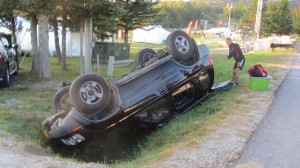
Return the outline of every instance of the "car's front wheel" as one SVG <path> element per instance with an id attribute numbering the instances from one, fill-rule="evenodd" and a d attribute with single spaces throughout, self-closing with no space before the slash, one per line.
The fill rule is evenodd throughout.
<path id="1" fill-rule="evenodd" d="M 194 44 L 192 40 L 189 36 L 188 34 L 183 31 L 179 30 L 172 32 L 167 38 L 166 40 L 167 50 L 169 54 L 171 54 L 176 61 L 188 61 L 193 58 L 194 52 Z"/>
<path id="2" fill-rule="evenodd" d="M 62 110 L 66 112 L 69 112 L 71 110 L 72 106 L 69 96 L 69 94 L 70 86 L 65 86 L 67 87 L 64 87 L 57 91 L 57 92 L 54 97 L 53 101 L 53 105 L 56 111 L 60 111 Z"/>
<path id="3" fill-rule="evenodd" d="M 104 79 L 100 76 L 95 74 L 87 74 L 79 76 L 75 79 L 70 88 L 70 98 L 73 105 L 78 111 L 84 114 L 93 114 L 100 111 L 106 107 L 111 97 L 111 91 L 108 85 Z"/>

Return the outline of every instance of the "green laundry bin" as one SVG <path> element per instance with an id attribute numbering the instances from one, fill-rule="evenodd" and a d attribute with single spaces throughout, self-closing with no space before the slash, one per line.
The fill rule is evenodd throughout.
<path id="1" fill-rule="evenodd" d="M 273 76 L 268 75 L 267 77 L 253 77 L 249 76 L 250 80 L 250 88 L 251 90 L 264 91 L 269 90 L 269 84 L 272 77 Z"/>

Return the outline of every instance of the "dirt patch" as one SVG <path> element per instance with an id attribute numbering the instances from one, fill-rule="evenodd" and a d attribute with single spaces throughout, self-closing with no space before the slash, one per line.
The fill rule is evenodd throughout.
<path id="1" fill-rule="evenodd" d="M 105 167 L 98 164 L 83 164 L 65 160 L 57 157 L 52 154 L 51 151 L 48 151 L 40 147 L 34 146 L 28 146 L 21 142 L 15 141 L 10 134 L 7 133 L 0 130 L 0 167 L 7 167 L 11 168 L 24 167 L 49 167 L 54 168 L 59 167 L 74 168 L 74 167 L 81 168 L 98 168 Z"/>
<path id="2" fill-rule="evenodd" d="M 39 88 L 44 89 L 42 88 L 49 89 L 58 90 L 63 87 L 63 81 L 57 81 L 45 80 L 47 81 L 35 82 L 27 81 L 23 81 L 22 84 L 15 84 L 14 87 L 19 90 L 25 90 L 31 88 Z"/>

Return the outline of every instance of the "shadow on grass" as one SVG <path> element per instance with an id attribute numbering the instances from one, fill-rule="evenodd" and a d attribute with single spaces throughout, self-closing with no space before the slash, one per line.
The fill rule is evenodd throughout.
<path id="1" fill-rule="evenodd" d="M 142 145 L 146 139 L 146 136 L 150 134 L 156 128 L 152 127 L 149 127 L 141 129 L 134 129 L 122 127 L 117 127 L 106 133 L 94 131 L 87 132 L 86 140 L 82 143 L 75 146 L 67 146 L 63 144 L 60 140 L 54 140 L 46 142 L 42 142 L 45 143 L 42 146 L 50 147 L 54 153 L 66 158 L 70 158 L 81 161 L 87 162 L 106 163 L 110 164 L 126 160 L 131 160 L 137 157 L 142 150 Z"/>
<path id="2" fill-rule="evenodd" d="M 66 146 L 59 140 L 47 142 L 42 146 L 50 147 L 54 153 L 59 155 L 65 158 L 70 158 L 81 161 L 88 162 L 105 163 L 109 164 L 118 163 L 124 161 L 128 161 L 136 159 L 147 148 L 144 144 L 149 144 L 149 138 L 151 133 L 157 133 L 159 127 L 151 126 L 146 126 L 144 127 L 136 123 L 133 125 L 127 126 L 126 123 L 135 123 L 130 120 L 125 123 L 125 124 L 105 132 L 95 131 L 89 131 L 85 136 L 87 140 L 76 146 Z M 220 92 L 214 92 L 210 94 L 210 97 L 216 96 L 220 93 L 226 93 L 228 90 Z M 206 112 L 214 112 L 219 110 L 218 106 L 216 106 Z M 162 121 L 162 125 L 166 124 L 170 121 L 175 119 L 176 115 L 175 114 L 174 118 L 170 117 L 170 120 Z M 154 141 L 161 142 L 158 144 L 165 144 L 164 139 L 159 138 Z M 161 136 L 167 136 L 169 135 L 160 132 Z M 154 146 L 160 147 L 162 145 L 156 145 L 159 143 L 154 143 Z M 183 112 L 175 113 L 180 115 L 184 113 Z M 205 101 L 203 100 L 199 105 Z"/>

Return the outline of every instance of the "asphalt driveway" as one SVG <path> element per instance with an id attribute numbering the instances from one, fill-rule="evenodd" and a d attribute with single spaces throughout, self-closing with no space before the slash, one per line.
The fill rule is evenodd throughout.
<path id="1" fill-rule="evenodd" d="M 235 167 L 240 168 L 261 168 L 259 167 L 268 168 L 296 168 L 300 167 L 300 55 L 298 52 L 294 64 L 288 73 L 287 77 L 282 84 L 275 95 L 273 103 L 264 121 L 260 124 L 248 143 L 241 157 L 237 162 Z"/>

